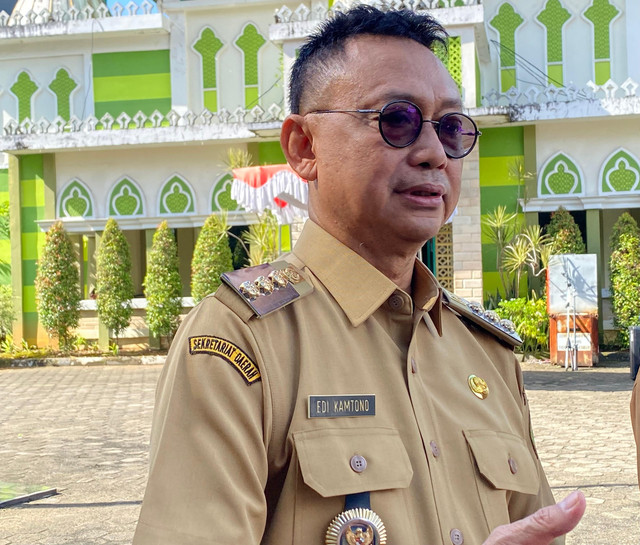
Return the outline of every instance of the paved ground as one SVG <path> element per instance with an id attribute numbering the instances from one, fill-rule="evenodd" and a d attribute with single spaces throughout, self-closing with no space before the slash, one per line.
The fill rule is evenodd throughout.
<path id="1" fill-rule="evenodd" d="M 53 485 L 59 488 L 60 495 L 0 511 L 0 545 L 129 545 L 136 522 L 146 478 L 148 437 L 155 385 L 161 366 L 50 367 L 33 369 L 0 370 L 0 481 Z M 548 365 L 524 364 L 538 447 L 556 496 L 561 497 L 580 487 L 588 497 L 588 511 L 582 524 L 567 540 L 567 545 L 638 545 L 640 541 L 640 495 L 636 481 L 635 453 L 628 415 L 628 404 L 631 387 L 627 366 L 610 362 L 605 367 L 568 372 Z"/>

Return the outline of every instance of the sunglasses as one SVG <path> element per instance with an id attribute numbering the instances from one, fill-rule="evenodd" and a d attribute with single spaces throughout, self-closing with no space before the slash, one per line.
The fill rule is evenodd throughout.
<path id="1" fill-rule="evenodd" d="M 448 158 L 458 159 L 463 158 L 471 152 L 476 143 L 478 137 L 481 133 L 474 122 L 469 116 L 457 112 L 444 114 L 438 121 L 424 119 L 420 108 L 414 103 L 404 100 L 394 100 L 384 105 L 380 110 L 370 109 L 344 110 L 316 110 L 307 113 L 311 114 L 344 113 L 379 114 L 378 121 L 380 134 L 386 143 L 393 147 L 403 148 L 412 144 L 418 139 L 424 123 L 428 123 L 433 126 Z"/>

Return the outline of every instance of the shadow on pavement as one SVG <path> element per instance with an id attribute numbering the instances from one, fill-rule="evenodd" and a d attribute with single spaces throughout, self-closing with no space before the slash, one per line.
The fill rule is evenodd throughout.
<path id="1" fill-rule="evenodd" d="M 612 372 L 601 370 L 596 371 L 580 369 L 576 372 L 568 371 L 523 371 L 526 390 L 556 391 L 587 391 L 614 392 L 631 391 L 633 383 L 628 373 Z"/>

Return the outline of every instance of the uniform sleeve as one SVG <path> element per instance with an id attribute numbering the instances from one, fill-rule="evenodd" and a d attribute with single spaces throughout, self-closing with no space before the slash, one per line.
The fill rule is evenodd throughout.
<path id="1" fill-rule="evenodd" d="M 631 421 L 636 445 L 637 455 L 638 475 L 639 485 L 640 483 L 640 374 L 638 374 L 634 384 L 631 399 L 630 410 L 631 408 Z"/>
<path id="2" fill-rule="evenodd" d="M 526 494 L 513 492 L 509 500 L 509 510 L 510 518 L 512 522 L 526 517 L 541 508 L 556 503 L 537 452 L 534 440 L 534 435 L 531 424 L 530 412 L 530 408 L 524 388 L 524 384 L 522 372 L 519 364 L 516 360 L 514 355 L 514 362 L 519 393 L 522 410 L 523 434 L 525 442 L 535 463 L 538 472 L 540 484 L 539 489 L 537 494 Z M 551 545 L 562 545 L 566 542 L 564 536 L 554 539 Z"/>
<path id="3" fill-rule="evenodd" d="M 215 298 L 209 297 L 189 313 L 174 340 L 158 384 L 151 436 L 150 467 L 149 478 L 133 543 L 137 545 L 227 545 L 260 543 L 266 522 L 266 503 L 264 491 L 268 473 L 264 430 L 263 381 L 253 379 L 250 368 L 252 362 L 256 364 L 257 346 L 247 325 Z M 213 344 L 214 338 L 227 342 Z M 190 344 L 190 338 L 200 339 Z"/>

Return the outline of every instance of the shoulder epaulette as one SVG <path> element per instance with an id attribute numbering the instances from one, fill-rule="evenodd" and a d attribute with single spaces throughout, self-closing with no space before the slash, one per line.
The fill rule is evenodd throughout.
<path id="1" fill-rule="evenodd" d="M 279 261 L 268 265 L 268 263 L 224 273 L 221 276 L 222 281 L 234 290 L 253 311 L 258 318 L 262 317 L 281 308 L 313 291 L 313 287 L 303 276 L 299 269 L 286 261 Z"/>
<path id="2" fill-rule="evenodd" d="M 501 319 L 495 311 L 489 310 L 485 310 L 479 303 L 468 301 L 443 289 L 443 303 L 458 314 L 491 333 L 503 341 L 514 347 L 522 345 L 523 341 L 516 331 L 512 321 L 505 319 Z"/>

